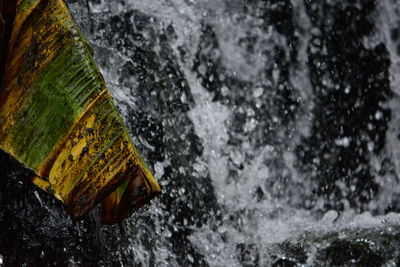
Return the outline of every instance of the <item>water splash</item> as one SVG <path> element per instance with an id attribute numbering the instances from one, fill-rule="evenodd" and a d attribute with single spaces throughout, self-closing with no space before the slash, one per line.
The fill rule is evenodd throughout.
<path id="1" fill-rule="evenodd" d="M 127 121 L 165 189 L 166 196 L 152 205 L 150 217 L 140 223 L 141 213 L 131 220 L 127 228 L 132 233 L 141 232 L 143 236 L 132 237 L 128 252 L 142 265 L 183 265 L 198 264 L 240 266 L 284 264 L 292 262 L 312 266 L 330 257 L 329 250 L 337 240 L 351 241 L 364 239 L 360 233 L 364 230 L 392 235 L 398 227 L 399 213 L 399 185 L 398 90 L 399 63 L 397 30 L 400 19 L 396 1 L 386 0 L 378 3 L 354 1 L 250 1 L 170 0 L 142 1 L 130 0 L 111 2 L 103 1 L 89 1 L 89 10 L 80 2 L 70 1 L 71 6 L 95 50 L 96 58 Z M 357 62 L 366 65 L 371 59 L 381 64 L 382 73 L 376 73 L 368 67 L 358 69 Z M 143 227 L 150 220 L 152 225 L 145 228 L 159 236 L 151 245 L 146 243 Z M 399 257 L 389 253 L 374 259 L 395 265 Z M 375 253 L 374 245 L 368 245 L 366 249 Z M 379 248 L 379 238 L 371 237 Z M 391 68 L 384 70 L 389 59 Z"/>

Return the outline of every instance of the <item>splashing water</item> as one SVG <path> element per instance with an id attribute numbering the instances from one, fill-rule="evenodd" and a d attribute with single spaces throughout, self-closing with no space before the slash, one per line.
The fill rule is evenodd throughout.
<path id="1" fill-rule="evenodd" d="M 75 17 L 94 49 L 96 59 L 140 149 L 163 187 L 164 194 L 146 210 L 140 212 L 126 222 L 127 243 L 113 250 L 121 264 L 151 266 L 201 265 L 218 266 L 294 266 L 342 265 L 385 264 L 393 267 L 400 263 L 398 233 L 400 226 L 400 202 L 399 83 L 400 71 L 399 42 L 400 11 L 396 0 L 370 1 L 220 0 L 158 0 L 150 1 L 128 0 L 109 1 L 101 0 L 79 1 L 67 0 Z"/>

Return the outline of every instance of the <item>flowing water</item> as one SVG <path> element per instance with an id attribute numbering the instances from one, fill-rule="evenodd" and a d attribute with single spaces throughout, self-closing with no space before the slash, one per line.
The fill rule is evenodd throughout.
<path id="1" fill-rule="evenodd" d="M 388 232 L 399 223 L 399 180 L 400 169 L 399 114 L 400 73 L 399 42 L 399 10 L 397 1 L 354 1 L 168 0 L 146 1 L 126 0 L 122 1 L 90 1 L 86 3 L 70 3 L 77 19 L 94 48 L 97 61 L 140 147 L 163 187 L 164 196 L 154 202 L 148 212 L 152 214 L 152 226 L 139 231 L 152 231 L 156 240 L 149 248 L 140 237 L 133 233 L 132 251 L 140 264 L 175 265 L 201 264 L 215 266 L 316 264 L 323 248 L 329 249 L 329 241 L 311 242 L 295 241 L 306 235 L 321 237 L 333 232 L 345 239 L 346 233 L 370 228 Z M 305 247 L 302 256 L 275 247 L 285 242 L 293 242 Z M 389 265 L 399 263 L 397 252 L 381 258 Z M 355 256 L 347 264 L 362 262 L 362 257 Z"/>
<path id="2" fill-rule="evenodd" d="M 124 223 L 123 237 L 108 243 L 112 235 L 119 236 L 118 228 L 96 228 L 105 235 L 95 239 L 103 244 L 113 263 L 128 266 L 386 266 L 398 266 L 400 262 L 400 35 L 400 0 L 200 0 L 101 0 L 79 1 L 67 0 L 78 23 L 94 49 L 96 60 L 139 148 L 163 189 L 164 194 Z M 85 254 L 71 251 L 69 265 L 74 266 L 84 262 Z M 103 258 L 98 264 L 108 264 Z"/>

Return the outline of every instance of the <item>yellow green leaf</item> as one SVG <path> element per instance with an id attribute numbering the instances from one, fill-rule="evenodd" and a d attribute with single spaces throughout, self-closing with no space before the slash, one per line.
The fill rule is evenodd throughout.
<path id="1" fill-rule="evenodd" d="M 0 148 L 13 156 L 37 175 L 31 179 L 35 185 L 52 194 L 62 201 L 74 218 L 80 218 L 89 212 L 98 202 L 103 202 L 103 223 L 115 223 L 128 216 L 160 192 L 159 186 L 138 153 L 132 142 L 102 77 L 94 62 L 91 49 L 76 25 L 64 1 L 60 0 L 26 0 L 10 1 L 0 0 L 0 39 L 4 31 L 6 48 L 0 49 L 0 59 L 4 60 L 0 88 Z M 1 55 L 3 49 L 8 55 Z"/>

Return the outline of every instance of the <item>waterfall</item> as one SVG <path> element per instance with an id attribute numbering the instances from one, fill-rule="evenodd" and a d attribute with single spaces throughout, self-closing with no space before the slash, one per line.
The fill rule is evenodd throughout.
<path id="1" fill-rule="evenodd" d="M 104 236 L 112 235 L 116 228 L 99 228 L 99 239 L 120 265 L 168 266 L 297 266 L 385 264 L 390 267 L 400 265 L 398 233 L 400 226 L 400 135 L 400 82 L 400 2 L 393 0 L 374 1 L 244 0 L 120 0 L 116 1 L 96 0 L 80 1 L 68 0 L 69 7 L 94 50 L 95 58 L 120 109 L 136 144 L 163 188 L 163 194 L 124 223 L 126 237 L 113 248 Z"/>
<path id="2" fill-rule="evenodd" d="M 195 1 L 173 0 L 143 1 L 127 0 L 111 6 L 108 1 L 89 2 L 90 13 L 80 4 L 71 4 L 78 14 L 78 20 L 86 31 L 114 95 L 134 128 L 139 116 L 151 116 L 163 130 L 156 143 L 152 133 L 133 131 L 152 161 L 156 175 L 165 186 L 165 197 L 151 206 L 157 211 L 156 224 L 166 239 L 183 238 L 186 248 L 166 248 L 166 256 L 175 258 L 181 264 L 204 262 L 212 266 L 253 264 L 268 265 L 274 262 L 271 249 L 274 245 L 298 238 L 310 231 L 316 235 L 355 227 L 378 227 L 384 222 L 397 220 L 397 205 L 399 189 L 398 176 L 398 105 L 397 90 L 398 57 L 397 30 L 399 15 L 395 1 L 368 2 L 354 1 Z M 150 157 L 160 144 L 164 153 L 158 160 Z M 185 151 L 181 151 L 182 142 L 186 144 Z M 215 203 L 205 203 L 211 197 Z M 203 208 L 195 212 L 197 204 Z"/>

